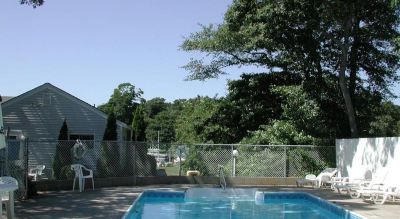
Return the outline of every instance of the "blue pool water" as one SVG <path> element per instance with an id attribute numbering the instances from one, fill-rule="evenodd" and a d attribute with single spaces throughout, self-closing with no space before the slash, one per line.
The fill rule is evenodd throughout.
<path id="1" fill-rule="evenodd" d="M 160 218 L 171 219 L 192 219 L 203 218 L 234 219 L 257 218 L 286 219 L 361 219 L 361 217 L 357 216 L 342 208 L 307 193 L 283 192 L 261 192 L 254 189 L 230 189 L 224 190 L 217 188 L 191 188 L 184 192 L 145 191 L 135 202 L 123 218 L 126 219 L 156 219 Z"/>

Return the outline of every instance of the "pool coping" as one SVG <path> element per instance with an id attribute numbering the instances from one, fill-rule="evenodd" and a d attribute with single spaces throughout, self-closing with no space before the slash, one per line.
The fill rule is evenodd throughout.
<path id="1" fill-rule="evenodd" d="M 351 216 L 353 215 L 358 219 L 367 219 L 367 218 L 353 211 L 351 211 L 330 201 L 308 192 L 300 191 L 302 192 L 286 191 L 279 191 L 275 192 L 271 191 L 266 191 L 258 190 L 258 188 L 255 188 L 257 193 L 258 192 L 263 193 L 263 202 L 265 198 L 265 195 L 269 193 L 272 194 L 292 194 L 308 196 L 309 197 L 316 200 L 340 210 L 343 210 L 345 214 L 344 217 L 347 219 L 350 217 L 350 219 L 352 219 Z M 150 189 L 142 191 L 125 213 L 122 218 L 123 219 L 128 219 L 128 215 L 129 216 L 131 211 L 145 194 L 146 193 L 152 192 L 159 193 L 181 193 L 185 194 L 187 189 L 190 189 L 188 188 L 183 191 L 178 192 L 176 191 L 168 191 L 156 189 Z M 326 210 L 328 210 L 332 212 L 332 210 L 328 209 Z M 326 207 L 320 207 L 326 209 Z"/>

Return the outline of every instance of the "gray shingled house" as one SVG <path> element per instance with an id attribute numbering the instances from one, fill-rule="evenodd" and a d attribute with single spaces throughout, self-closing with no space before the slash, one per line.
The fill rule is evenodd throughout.
<path id="1" fill-rule="evenodd" d="M 101 141 L 104 133 L 108 116 L 93 106 L 62 90 L 49 83 L 44 84 L 18 96 L 7 100 L 2 103 L 4 120 L 4 128 L 11 131 L 8 133 L 9 138 L 19 140 L 23 136 L 29 139 L 29 165 L 45 164 L 47 167 L 51 167 L 56 145 L 53 143 L 57 140 L 64 118 L 67 122 L 69 131 L 69 139 L 74 140 L 76 139 Z M 129 127 L 124 122 L 117 121 L 118 141 L 126 140 Z M 95 163 L 93 158 L 93 162 L 89 162 L 88 167 L 95 169 Z"/>

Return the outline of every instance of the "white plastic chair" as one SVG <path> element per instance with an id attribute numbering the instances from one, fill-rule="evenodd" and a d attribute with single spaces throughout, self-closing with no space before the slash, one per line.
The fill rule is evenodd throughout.
<path id="1" fill-rule="evenodd" d="M 9 187 L 8 192 L 0 192 L 0 193 L 1 202 L 0 203 L 5 202 L 6 209 L 7 213 L 7 218 L 14 218 L 14 189 L 15 191 L 18 187 L 18 182 L 15 178 L 7 176 L 2 176 L 4 177 L 0 177 L 0 184 L 2 184 L 4 186 Z M 0 205 L 0 218 L 2 218 L 2 205 Z"/>
<path id="2" fill-rule="evenodd" d="M 312 185 L 317 187 L 320 188 L 323 183 L 327 183 L 330 182 L 331 178 L 337 173 L 337 169 L 335 168 L 327 168 L 321 172 L 318 176 L 316 176 L 313 174 L 308 174 L 304 179 L 300 179 L 296 181 L 297 186 L 303 185 L 309 183 L 313 184 Z"/>
<path id="3" fill-rule="evenodd" d="M 29 169 L 29 171 L 28 176 L 29 176 L 33 177 L 32 181 L 37 181 L 38 177 L 42 175 L 44 168 L 45 170 L 45 165 L 39 165 L 35 166 Z"/>
<path id="4" fill-rule="evenodd" d="M 76 178 L 77 179 L 78 179 L 79 186 L 79 190 L 80 192 L 84 191 L 85 183 L 85 179 L 87 179 L 91 178 L 92 180 L 92 186 L 94 191 L 94 186 L 93 171 L 87 168 L 80 164 L 72 164 L 71 166 L 71 170 L 74 170 L 75 174 L 74 180 L 73 183 L 73 190 L 74 192 Z M 84 176 L 84 171 L 90 173 Z"/>

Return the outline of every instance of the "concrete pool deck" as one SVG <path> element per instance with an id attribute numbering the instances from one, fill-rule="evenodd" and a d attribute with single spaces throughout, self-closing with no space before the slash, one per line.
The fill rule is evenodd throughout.
<path id="1" fill-rule="evenodd" d="M 112 187 L 95 189 L 94 191 L 89 189 L 81 193 L 69 191 L 55 191 L 43 192 L 37 197 L 24 201 L 16 201 L 15 206 L 15 214 L 17 219 L 30 218 L 34 219 L 61 218 L 121 218 L 133 202 L 143 190 L 150 189 L 159 189 L 175 191 L 197 186 L 199 185 L 154 185 L 152 186 L 128 187 Z M 308 192 L 321 197 L 363 216 L 367 218 L 383 218 L 392 219 L 400 217 L 400 203 L 389 203 L 382 205 L 378 205 L 358 199 L 352 199 L 347 195 L 335 193 L 328 189 L 297 188 L 293 187 L 259 187 L 260 190 L 271 191 L 289 191 Z"/>

